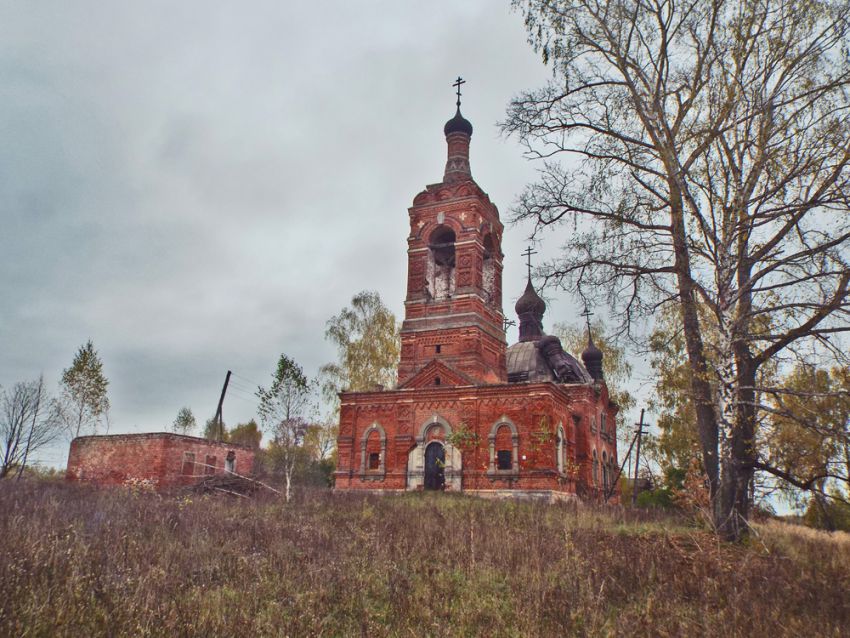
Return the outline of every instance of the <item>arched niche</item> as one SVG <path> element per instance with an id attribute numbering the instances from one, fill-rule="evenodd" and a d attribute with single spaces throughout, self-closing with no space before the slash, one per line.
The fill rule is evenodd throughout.
<path id="1" fill-rule="evenodd" d="M 384 428 L 376 421 L 369 426 L 363 433 L 360 443 L 361 451 L 361 455 L 360 474 L 362 478 L 369 479 L 383 479 L 386 473 L 386 460 L 387 438 Z M 378 446 L 377 451 L 372 444 L 377 438 Z M 378 454 L 377 465 L 372 454 Z"/>
<path id="2" fill-rule="evenodd" d="M 489 458 L 488 475 L 497 476 L 507 475 L 511 476 L 519 473 L 518 452 L 519 435 L 516 426 L 508 417 L 503 415 L 492 425 L 488 439 L 489 447 Z M 509 436 L 510 446 L 510 467 L 505 469 L 504 456 L 501 470 L 499 466 L 499 453 L 508 451 L 497 449 L 497 441 L 506 428 Z"/>
<path id="3" fill-rule="evenodd" d="M 418 490 L 424 488 L 426 447 L 432 443 L 437 443 L 443 446 L 445 451 L 444 469 L 445 483 L 445 490 L 462 491 L 462 456 L 460 450 L 451 444 L 452 427 L 446 419 L 434 413 L 430 418 L 421 424 L 418 430 L 414 446 L 408 455 L 407 478 L 407 490 Z"/>
<path id="4" fill-rule="evenodd" d="M 566 474 L 566 463 L 567 443 L 564 428 L 562 423 L 559 423 L 556 430 L 557 443 L 556 448 L 556 463 L 558 474 Z"/>

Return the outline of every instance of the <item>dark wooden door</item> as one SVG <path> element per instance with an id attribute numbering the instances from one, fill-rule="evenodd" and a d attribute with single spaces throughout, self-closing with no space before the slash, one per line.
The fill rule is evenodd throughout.
<path id="1" fill-rule="evenodd" d="M 444 447 L 440 443 L 432 442 L 427 446 L 425 454 L 425 490 L 440 490 L 444 489 L 445 479 L 444 473 L 445 453 Z"/>

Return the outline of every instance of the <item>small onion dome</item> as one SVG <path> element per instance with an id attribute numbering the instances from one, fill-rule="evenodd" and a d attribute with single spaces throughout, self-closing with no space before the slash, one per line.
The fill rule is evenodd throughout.
<path id="1" fill-rule="evenodd" d="M 587 370 L 595 380 L 601 380 L 603 376 L 602 365 L 603 355 L 602 351 L 598 349 L 592 341 L 592 337 L 588 333 L 588 343 L 581 356 Z"/>
<path id="2" fill-rule="evenodd" d="M 516 303 L 515 308 L 517 315 L 521 315 L 529 313 L 542 317 L 546 309 L 546 304 L 538 295 L 533 286 L 529 277 L 525 291 Z"/>
<path id="3" fill-rule="evenodd" d="M 590 337 L 588 344 L 581 355 L 582 359 L 585 363 L 592 362 L 601 362 L 603 358 L 603 352 L 596 347 L 591 338 Z"/>
<path id="4" fill-rule="evenodd" d="M 444 127 L 444 133 L 447 137 L 450 133 L 461 132 L 471 137 L 473 130 L 472 124 L 462 116 L 458 106 L 455 116 L 451 119 L 447 121 Z"/>

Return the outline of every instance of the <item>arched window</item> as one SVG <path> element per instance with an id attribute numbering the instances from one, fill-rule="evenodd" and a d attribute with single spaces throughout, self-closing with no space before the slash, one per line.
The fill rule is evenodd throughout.
<path id="1" fill-rule="evenodd" d="M 380 470 L 382 449 L 380 437 L 377 431 L 374 430 L 370 432 L 366 443 L 367 465 L 367 470 L 371 471 Z"/>
<path id="2" fill-rule="evenodd" d="M 385 473 L 386 451 L 386 433 L 380 424 L 375 422 L 365 430 L 361 439 L 361 477 L 382 478 Z"/>
<path id="3" fill-rule="evenodd" d="M 492 426 L 489 437 L 489 448 L 490 454 L 489 473 L 496 474 L 517 474 L 519 470 L 518 463 L 518 432 L 516 426 L 504 416 Z"/>
<path id="4" fill-rule="evenodd" d="M 429 256 L 427 277 L 429 293 L 432 298 L 436 300 L 448 299 L 453 295 L 455 287 L 455 245 L 456 237 L 454 231 L 447 226 L 439 226 L 431 234 L 429 241 Z"/>
<path id="5" fill-rule="evenodd" d="M 609 466 L 606 452 L 603 450 L 602 457 L 602 465 L 603 485 L 603 489 L 606 494 L 609 488 Z"/>
<path id="6" fill-rule="evenodd" d="M 597 453 L 594 448 L 592 455 L 592 480 L 594 487 L 597 487 L 599 483 L 599 463 Z"/>
<path id="7" fill-rule="evenodd" d="M 513 466 L 512 457 L 513 457 L 512 450 L 512 437 L 510 429 L 507 425 L 502 425 L 497 430 L 495 439 L 496 459 L 496 466 L 498 470 L 511 470 Z"/>

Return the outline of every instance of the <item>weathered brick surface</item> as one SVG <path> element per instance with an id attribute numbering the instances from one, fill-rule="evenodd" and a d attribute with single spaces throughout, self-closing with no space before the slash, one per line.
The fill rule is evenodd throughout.
<path id="1" fill-rule="evenodd" d="M 119 485 L 131 480 L 147 480 L 162 488 L 191 484 L 203 478 L 207 472 L 220 473 L 225 472 L 225 460 L 230 452 L 235 453 L 234 470 L 237 474 L 248 475 L 252 472 L 255 452 L 251 448 L 171 433 L 148 433 L 77 437 L 71 443 L 65 479 L 75 481 L 88 481 L 101 485 Z M 190 467 L 186 460 L 186 453 L 194 454 L 194 462 Z M 216 461 L 209 463 L 211 468 L 207 469 L 207 460 L 212 461 L 213 456 Z"/>

